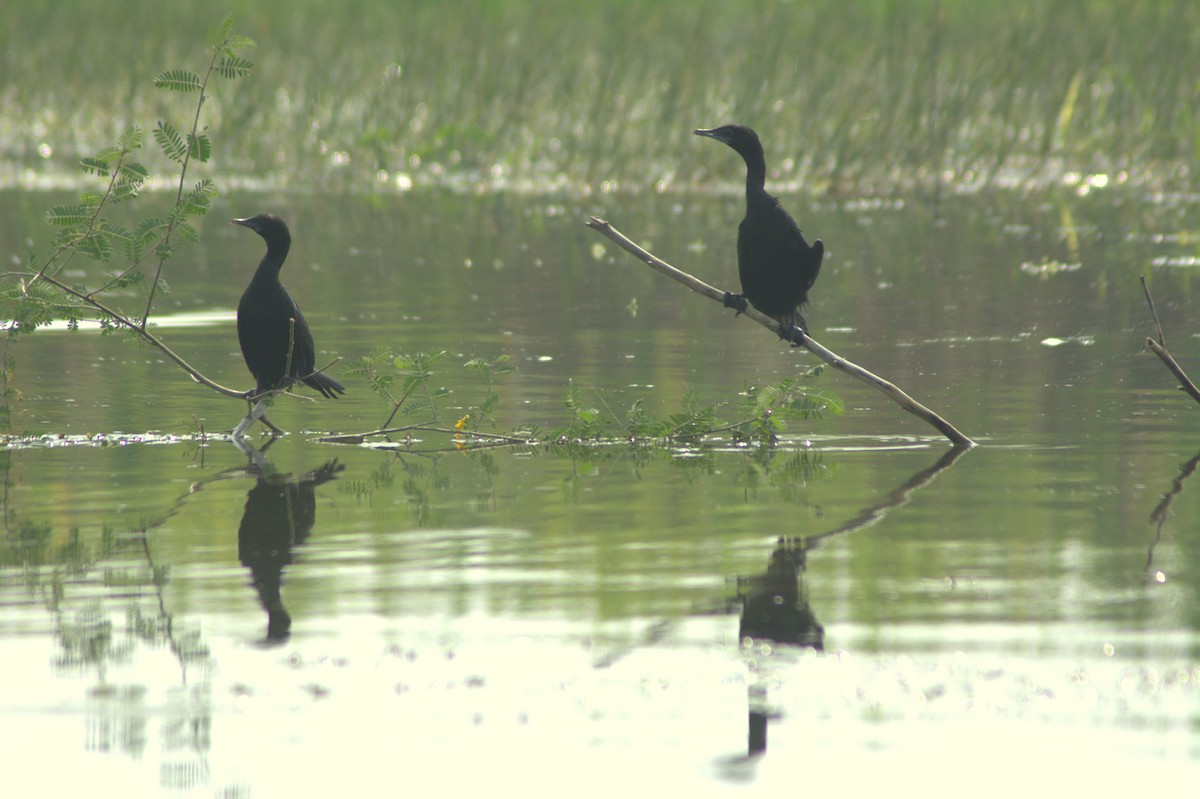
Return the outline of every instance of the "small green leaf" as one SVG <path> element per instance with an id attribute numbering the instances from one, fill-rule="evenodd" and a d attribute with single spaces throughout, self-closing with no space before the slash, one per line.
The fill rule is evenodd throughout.
<path id="1" fill-rule="evenodd" d="M 149 171 L 141 162 L 130 161 L 122 164 L 119 171 L 120 178 L 125 181 L 131 183 L 142 184 L 145 180 L 149 178 Z"/>
<path id="2" fill-rule="evenodd" d="M 143 244 L 147 244 L 159 235 L 161 230 L 165 228 L 168 221 L 161 217 L 154 216 L 145 218 L 139 223 L 135 229 L 135 238 Z"/>
<path id="3" fill-rule="evenodd" d="M 144 142 L 144 133 L 142 129 L 136 125 L 131 127 L 120 136 L 118 140 L 118 146 L 121 152 L 127 153 L 135 151 L 141 148 Z"/>
<path id="4" fill-rule="evenodd" d="M 182 136 L 175 128 L 168 123 L 159 120 L 154 131 L 154 137 L 163 153 L 171 160 L 179 163 L 183 162 L 188 152 Z"/>
<path id="5" fill-rule="evenodd" d="M 176 225 L 176 230 L 184 239 L 193 243 L 198 243 L 200 239 L 197 229 L 190 223 L 186 221 L 179 221 Z"/>
<path id="6" fill-rule="evenodd" d="M 209 30 L 208 44 L 214 48 L 218 48 L 225 44 L 232 30 L 233 22 L 233 18 L 232 13 L 227 13 L 221 22 Z"/>
<path id="7" fill-rule="evenodd" d="M 110 164 L 118 159 L 122 154 L 122 149 L 110 146 L 102 149 L 96 153 L 93 157 L 98 160 L 106 164 Z"/>
<path id="8" fill-rule="evenodd" d="M 81 167 L 85 173 L 92 174 L 101 177 L 107 177 L 109 174 L 107 162 L 98 158 L 92 157 L 86 157 L 80 160 Z"/>
<path id="9" fill-rule="evenodd" d="M 97 229 L 109 236 L 115 237 L 124 240 L 130 240 L 133 236 L 132 231 L 119 224 L 111 222 L 107 220 L 101 220 L 97 226 Z"/>
<path id="10" fill-rule="evenodd" d="M 59 205 L 51 208 L 47 213 L 47 220 L 56 227 L 66 227 L 86 224 L 91 217 L 81 205 Z"/>
<path id="11" fill-rule="evenodd" d="M 256 47 L 256 42 L 250 37 L 242 35 L 233 35 L 228 38 L 226 42 L 226 48 L 222 51 L 228 54 L 232 54 L 232 51 L 252 47 Z"/>
<path id="12" fill-rule="evenodd" d="M 94 232 L 80 241 L 77 248 L 86 256 L 94 260 L 101 261 L 106 261 L 110 259 L 112 254 L 112 246 L 109 237 L 98 232 Z"/>
<path id="13" fill-rule="evenodd" d="M 122 241 L 125 258 L 131 262 L 135 263 L 141 260 L 144 250 L 143 243 L 135 237 L 131 237 Z"/>
<path id="14" fill-rule="evenodd" d="M 198 201 L 203 201 L 206 205 L 207 201 L 217 197 L 219 193 L 214 183 L 211 179 L 206 178 L 197 182 L 191 194 Z"/>
<path id="15" fill-rule="evenodd" d="M 229 79 L 234 79 L 242 77 L 250 73 L 253 67 L 253 63 L 247 59 L 234 55 L 226 54 L 226 56 L 220 60 L 216 66 L 216 70 L 220 76 Z"/>
<path id="16" fill-rule="evenodd" d="M 211 141 L 208 136 L 204 134 L 194 135 L 189 134 L 188 139 L 189 143 L 190 157 L 203 163 L 208 161 L 211 156 L 212 150 L 212 146 Z"/>
<path id="17" fill-rule="evenodd" d="M 132 184 L 119 184 L 113 187 L 113 193 L 108 195 L 110 202 L 121 204 L 130 199 L 137 199 L 138 191 L 140 187 Z"/>
<path id="18" fill-rule="evenodd" d="M 155 76 L 154 83 L 156 87 L 173 91 L 192 92 L 201 90 L 203 85 L 200 79 L 196 74 L 186 70 L 178 69 L 162 72 Z"/>
<path id="19" fill-rule="evenodd" d="M 114 187 L 109 200 L 117 205 L 128 200 L 137 198 L 140 186 L 127 183 L 120 183 Z"/>

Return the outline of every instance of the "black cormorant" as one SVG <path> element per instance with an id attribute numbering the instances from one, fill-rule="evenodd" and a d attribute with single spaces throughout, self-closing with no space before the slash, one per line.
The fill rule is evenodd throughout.
<path id="1" fill-rule="evenodd" d="M 326 397 L 335 398 L 346 390 L 339 381 L 322 373 L 315 373 L 315 349 L 311 332 L 298 307 L 279 280 L 279 272 L 290 249 L 291 237 L 285 222 L 274 214 L 264 213 L 245 219 L 233 219 L 232 223 L 246 227 L 259 234 L 266 241 L 267 251 L 239 302 L 237 316 L 238 339 L 247 365 L 256 382 L 255 395 L 285 388 L 300 380 Z M 263 398 L 233 432 L 235 437 L 241 436 L 251 424 L 266 412 Z"/>
<path id="2" fill-rule="evenodd" d="M 808 302 L 808 292 L 816 281 L 824 253 L 823 241 L 817 239 L 811 246 L 806 242 L 794 220 L 781 206 L 776 198 L 765 191 L 766 168 L 762 145 L 756 132 L 747 126 L 732 124 L 716 128 L 695 130 L 693 134 L 709 137 L 728 145 L 742 156 L 746 165 L 746 214 L 739 227 L 738 246 L 738 270 L 743 292 L 739 295 L 726 294 L 726 306 L 744 310 L 746 299 L 758 310 L 785 325 L 798 326 L 807 333 L 807 325 L 799 309 Z"/>

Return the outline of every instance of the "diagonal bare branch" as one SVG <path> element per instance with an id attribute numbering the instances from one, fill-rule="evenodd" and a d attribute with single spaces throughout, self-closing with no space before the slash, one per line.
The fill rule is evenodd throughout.
<path id="1" fill-rule="evenodd" d="M 897 386 L 830 351 L 806 333 L 795 328 L 790 331 L 782 328 L 778 321 L 759 312 L 752 307 L 748 307 L 744 315 L 777 334 L 810 351 L 834 368 L 875 387 L 907 411 L 934 427 L 957 447 L 973 448 L 976 444 L 946 420 L 908 395 Z M 663 261 L 631 241 L 605 220 L 592 217 L 585 223 L 652 268 L 683 284 L 693 291 L 723 305 L 726 293 Z"/>

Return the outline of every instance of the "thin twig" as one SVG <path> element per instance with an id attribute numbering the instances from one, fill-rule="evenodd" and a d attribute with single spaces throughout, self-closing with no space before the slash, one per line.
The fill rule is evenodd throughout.
<path id="1" fill-rule="evenodd" d="M 1158 340 L 1148 337 L 1147 342 L 1149 349 L 1155 353 L 1166 366 L 1175 376 L 1180 385 L 1180 389 L 1190 395 L 1196 402 L 1200 403 L 1200 390 L 1188 376 L 1166 348 L 1162 329 L 1152 297 L 1145 278 L 1140 278 L 1147 301 L 1151 311 L 1158 335 Z"/>
<path id="2" fill-rule="evenodd" d="M 790 334 L 778 321 L 761 313 L 751 306 L 743 314 L 780 336 L 788 335 L 788 339 L 812 352 L 831 366 L 875 387 L 903 408 L 932 426 L 945 436 L 957 447 L 974 447 L 975 443 L 940 416 L 915 400 L 893 384 L 832 352 L 813 339 L 804 331 L 794 328 L 795 332 Z M 726 293 L 668 264 L 634 243 L 603 219 L 591 217 L 586 224 L 656 270 L 683 284 L 695 292 L 723 304 Z"/>
<path id="3" fill-rule="evenodd" d="M 196 383 L 200 383 L 223 395 L 244 399 L 249 397 L 248 391 L 240 391 L 223 386 L 210 379 L 189 364 L 172 350 L 160 339 L 120 312 L 113 309 L 98 300 L 83 293 L 47 274 L 42 276 L 44 280 L 60 290 L 80 300 L 111 319 L 120 326 L 130 329 L 149 344 L 157 349 L 188 373 Z"/>
<path id="4" fill-rule="evenodd" d="M 1150 309 L 1156 330 L 1158 343 L 1165 348 L 1165 340 L 1162 328 L 1156 308 L 1145 277 L 1142 275 L 1139 279 Z"/>
<path id="5" fill-rule="evenodd" d="M 207 85 L 215 68 L 216 62 L 222 53 L 221 46 L 214 46 L 210 64 L 200 87 L 200 95 L 196 105 L 192 130 L 187 142 L 187 151 L 182 162 L 174 209 L 178 210 L 182 195 L 193 147 L 197 142 L 199 119 L 206 97 Z M 144 331 L 148 321 L 159 282 L 167 256 L 160 256 L 155 275 L 150 287 L 145 311 L 143 315 L 141 325 Z M 169 220 L 167 229 L 163 239 L 165 243 L 169 240 L 177 225 L 178 219 L 174 213 Z"/>
<path id="6" fill-rule="evenodd" d="M 141 266 L 144 261 L 157 251 L 158 247 L 167 242 L 169 231 L 158 238 L 151 246 L 145 247 L 141 255 L 126 268 L 112 277 L 104 284 L 90 292 L 88 296 L 102 294 L 132 273 Z"/>
<path id="7" fill-rule="evenodd" d="M 381 426 L 381 429 L 386 428 L 389 426 L 416 384 L 412 383 L 397 402 L 386 388 L 383 389 L 387 396 L 393 403 L 393 408 L 389 416 Z"/>
<path id="8" fill-rule="evenodd" d="M 457 436 L 468 436 L 508 444 L 534 444 L 538 443 L 535 439 L 499 434 L 494 434 L 465 430 L 454 430 L 431 426 L 433 422 L 409 425 L 393 428 L 382 428 L 377 430 L 354 434 L 345 434 L 321 437 L 314 440 L 325 443 L 360 443 L 367 438 L 404 432 L 421 431 L 447 434 Z"/>

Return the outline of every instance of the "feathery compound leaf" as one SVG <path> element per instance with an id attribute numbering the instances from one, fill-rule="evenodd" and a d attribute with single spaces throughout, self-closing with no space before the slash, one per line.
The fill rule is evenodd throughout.
<path id="1" fill-rule="evenodd" d="M 131 161 L 122 164 L 119 171 L 119 180 L 131 184 L 135 184 L 139 187 L 149 176 L 149 171 L 141 162 Z"/>
<path id="2" fill-rule="evenodd" d="M 124 240 L 128 240 L 133 237 L 133 233 L 127 228 L 119 224 L 111 222 L 107 220 L 101 220 L 97 227 L 104 234 Z"/>
<path id="3" fill-rule="evenodd" d="M 256 47 L 256 42 L 250 37 L 242 35 L 234 35 L 229 37 L 223 50 L 227 55 L 232 55 L 233 51 L 250 47 Z"/>
<path id="4" fill-rule="evenodd" d="M 202 82 L 196 74 L 186 70 L 178 69 L 162 72 L 154 77 L 155 87 L 174 91 L 193 92 L 201 90 Z"/>
<path id="5" fill-rule="evenodd" d="M 109 174 L 108 167 L 108 163 L 98 158 L 92 157 L 86 157 L 80 160 L 81 167 L 85 173 L 91 174 L 102 177 L 107 177 Z"/>
<path id="6" fill-rule="evenodd" d="M 146 281 L 145 274 L 138 270 L 134 270 L 124 273 L 111 273 L 106 276 L 110 281 L 114 287 L 123 288 L 131 286 L 139 287 L 141 293 L 145 293 L 144 285 Z"/>
<path id="7" fill-rule="evenodd" d="M 47 220 L 56 227 L 67 227 L 87 224 L 90 218 L 84 207 L 80 205 L 59 205 L 51 208 L 47 213 Z"/>
<path id="8" fill-rule="evenodd" d="M 133 237 L 122 241 L 124 254 L 127 260 L 135 263 L 141 260 L 144 250 L 142 242 Z"/>
<path id="9" fill-rule="evenodd" d="M 190 157 L 203 163 L 208 161 L 211 155 L 212 149 L 211 141 L 207 135 L 203 134 L 195 135 L 189 134 L 188 138 L 190 153 Z"/>
<path id="10" fill-rule="evenodd" d="M 118 146 L 121 151 L 127 153 L 135 151 L 141 148 L 144 142 L 144 131 L 139 127 L 135 125 L 126 130 L 118 139 Z"/>
<path id="11" fill-rule="evenodd" d="M 202 196 L 206 199 L 212 199 L 218 196 L 219 193 L 214 183 L 211 179 L 206 178 L 196 183 L 192 193 L 197 196 Z"/>
<path id="12" fill-rule="evenodd" d="M 109 237 L 98 232 L 94 232 L 79 242 L 78 249 L 86 256 L 94 260 L 101 261 L 106 261 L 110 259 L 112 254 L 112 246 Z"/>
<path id="13" fill-rule="evenodd" d="M 216 66 L 216 70 L 220 76 L 229 79 L 234 79 L 243 77 L 249 73 L 253 67 L 253 63 L 247 59 L 234 55 L 227 54 Z"/>
<path id="14" fill-rule="evenodd" d="M 186 240 L 193 243 L 198 243 L 200 239 L 197 229 L 189 222 L 180 220 L 176 225 L 176 231 Z"/>
<path id="15" fill-rule="evenodd" d="M 197 216 L 206 214 L 210 208 L 210 198 L 216 195 L 216 191 L 211 186 L 211 181 L 207 180 L 200 182 L 191 192 L 180 199 L 179 208 L 185 216 Z"/>
<path id="16" fill-rule="evenodd" d="M 232 29 L 233 23 L 233 18 L 231 13 L 227 13 L 220 23 L 211 28 L 209 32 L 208 41 L 209 45 L 215 48 L 221 47 L 227 40 Z"/>
<path id="17" fill-rule="evenodd" d="M 123 182 L 114 186 L 110 196 L 110 201 L 116 205 L 128 200 L 137 198 L 141 184 L 135 184 Z"/>
<path id="18" fill-rule="evenodd" d="M 182 163 L 188 153 L 188 149 L 181 134 L 167 122 L 159 121 L 154 132 L 154 137 L 163 152 L 169 159 L 178 163 Z"/>
<path id="19" fill-rule="evenodd" d="M 841 416 L 845 410 L 844 401 L 835 392 L 822 390 L 807 390 L 798 402 L 799 409 L 818 415 L 826 412 Z"/>
<path id="20" fill-rule="evenodd" d="M 138 225 L 135 230 L 135 235 L 139 241 L 144 244 L 148 243 L 158 236 L 162 230 L 166 227 L 167 222 L 164 218 L 157 216 L 144 218 Z"/>

